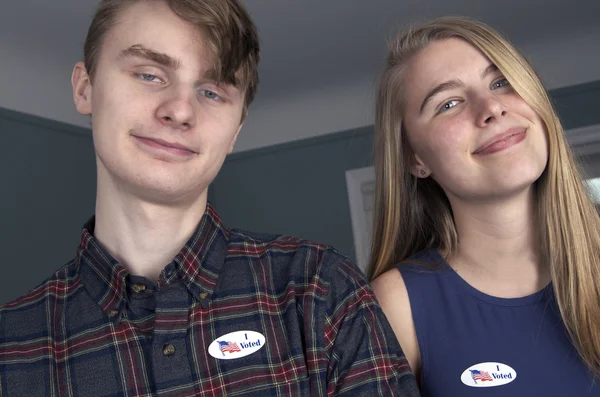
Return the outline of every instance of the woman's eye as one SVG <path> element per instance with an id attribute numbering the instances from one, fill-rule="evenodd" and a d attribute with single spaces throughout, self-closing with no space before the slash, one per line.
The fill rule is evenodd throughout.
<path id="1" fill-rule="evenodd" d="M 460 103 L 460 101 L 458 100 L 451 100 L 443 104 L 439 110 L 439 113 L 441 113 L 451 109 Z"/>
<path id="2" fill-rule="evenodd" d="M 494 89 L 501 88 L 510 84 L 506 78 L 503 78 L 493 83 L 491 88 Z"/>

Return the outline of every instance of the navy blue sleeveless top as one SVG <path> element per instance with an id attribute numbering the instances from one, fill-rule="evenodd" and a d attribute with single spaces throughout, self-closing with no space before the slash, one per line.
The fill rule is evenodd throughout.
<path id="1" fill-rule="evenodd" d="M 550 285 L 535 294 L 521 298 L 508 299 L 489 296 L 473 288 L 450 267 L 435 249 L 410 258 L 416 264 L 402 264 L 398 266 L 407 288 L 421 356 L 421 391 L 423 396 L 497 397 L 575 397 L 600 396 L 600 378 L 595 380 L 572 345 L 560 316 Z M 423 267 L 419 262 L 424 262 L 438 266 L 434 268 Z"/>

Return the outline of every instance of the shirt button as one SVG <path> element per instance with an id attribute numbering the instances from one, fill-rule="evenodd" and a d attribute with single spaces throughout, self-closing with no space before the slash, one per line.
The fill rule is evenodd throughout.
<path id="1" fill-rule="evenodd" d="M 146 288 L 145 284 L 141 283 L 137 283 L 132 285 L 132 290 L 136 293 L 140 293 L 145 291 L 146 289 Z"/>
<path id="2" fill-rule="evenodd" d="M 109 312 L 109 317 L 112 317 L 110 318 L 116 317 L 119 313 L 119 311 L 115 309 L 114 309 Z"/>
<path id="3" fill-rule="evenodd" d="M 208 293 L 206 292 L 202 292 L 199 294 L 199 298 L 202 300 L 206 299 L 208 295 Z"/>
<path id="4" fill-rule="evenodd" d="M 164 356 L 170 356 L 174 355 L 176 350 L 174 346 L 171 344 L 167 344 L 163 346 L 163 352 Z"/>

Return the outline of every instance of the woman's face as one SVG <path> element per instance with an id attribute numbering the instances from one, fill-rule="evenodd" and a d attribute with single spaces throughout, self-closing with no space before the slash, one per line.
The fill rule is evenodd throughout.
<path id="1" fill-rule="evenodd" d="M 408 68 L 405 80 L 405 92 L 406 104 L 403 122 L 409 143 L 414 153 L 414 160 L 411 172 L 418 177 L 433 177 L 444 190 L 450 200 L 485 201 L 511 196 L 527 189 L 539 178 L 546 166 L 548 155 L 546 132 L 542 120 L 530 106 L 514 91 L 502 74 L 490 60 L 476 48 L 461 39 L 451 38 L 433 42 L 413 58 Z"/>

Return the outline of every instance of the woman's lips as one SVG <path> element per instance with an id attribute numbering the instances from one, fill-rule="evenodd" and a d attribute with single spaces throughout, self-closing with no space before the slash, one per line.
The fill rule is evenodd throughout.
<path id="1" fill-rule="evenodd" d="M 498 152 L 513 146 L 519 143 L 525 139 L 527 130 L 524 128 L 518 127 L 520 128 L 512 128 L 502 133 L 495 136 L 487 142 L 480 146 L 473 154 L 480 155 L 486 155 Z"/>

